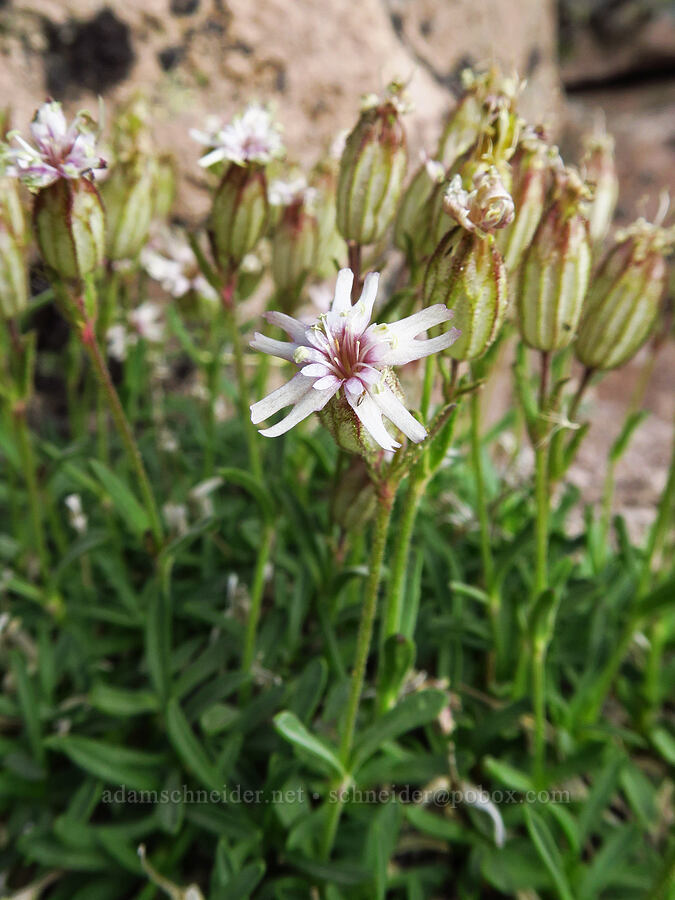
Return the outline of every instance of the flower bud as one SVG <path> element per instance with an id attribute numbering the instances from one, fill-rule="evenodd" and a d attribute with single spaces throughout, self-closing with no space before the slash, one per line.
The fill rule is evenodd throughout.
<path id="1" fill-rule="evenodd" d="M 466 230 L 485 234 L 489 234 L 510 224 L 514 217 L 514 203 L 495 166 L 490 166 L 486 169 L 478 172 L 473 179 L 473 189 L 470 193 L 463 189 L 461 175 L 454 175 L 443 196 L 443 207 L 445 212 L 451 216 Z"/>
<path id="2" fill-rule="evenodd" d="M 24 243 L 26 235 L 26 219 L 20 197 L 17 179 L 0 174 L 0 220 L 3 224 L 5 229 L 10 232 L 17 239 L 20 244 Z"/>
<path id="3" fill-rule="evenodd" d="M 348 136 L 340 165 L 337 193 L 337 226 L 344 239 L 361 245 L 375 243 L 381 238 L 394 216 L 398 205 L 407 163 L 406 137 L 401 119 L 401 103 L 396 93 L 391 92 L 383 102 L 364 109 L 354 129 Z"/>
<path id="4" fill-rule="evenodd" d="M 284 207 L 279 221 L 275 228 L 272 243 L 272 274 L 280 296 L 280 308 L 286 312 L 292 312 L 297 304 L 298 297 L 306 279 L 312 270 L 317 250 L 319 231 L 317 220 L 304 198 L 300 197 L 294 202 Z"/>
<path id="5" fill-rule="evenodd" d="M 531 242 L 544 210 L 551 179 L 551 167 L 558 159 L 557 148 L 549 146 L 538 132 L 530 128 L 521 139 L 517 150 L 511 162 L 511 193 L 514 201 L 515 213 L 513 222 L 497 234 L 496 240 L 508 271 L 513 272 L 517 269 L 527 248 Z"/>
<path id="6" fill-rule="evenodd" d="M 335 494 L 332 511 L 334 521 L 340 525 L 347 532 L 359 531 L 372 516 L 376 507 L 376 492 L 366 464 L 363 460 L 355 459 L 346 469 L 339 482 L 339 488 Z"/>
<path id="7" fill-rule="evenodd" d="M 109 176 L 102 185 L 101 191 L 106 213 L 107 258 L 112 261 L 134 258 L 146 242 L 153 212 L 153 200 L 156 190 L 156 167 L 152 158 L 141 154 L 136 155 L 113 166 Z"/>
<path id="8" fill-rule="evenodd" d="M 675 241 L 675 229 L 665 230 L 642 219 L 617 235 L 617 241 L 604 261 L 589 290 L 575 348 L 576 357 L 588 368 L 611 369 L 624 364 L 637 352 L 647 338 L 658 315 L 659 305 L 665 289 L 667 270 L 664 254 Z"/>
<path id="9" fill-rule="evenodd" d="M 519 329 L 524 340 L 530 347 L 543 351 L 559 350 L 565 347 L 574 339 L 588 285 L 591 266 L 591 253 L 587 222 L 579 210 L 585 189 L 578 176 L 570 168 L 559 172 L 556 197 L 544 216 L 524 257 L 520 274 L 517 307 Z"/>
<path id="10" fill-rule="evenodd" d="M 268 222 L 269 210 L 266 179 L 263 167 L 255 163 L 243 165 L 232 163 L 226 169 L 213 200 L 210 221 L 210 237 L 218 265 L 223 270 L 236 268 L 247 254 L 252 251 L 263 234 Z"/>
<path id="11" fill-rule="evenodd" d="M 70 180 L 62 178 L 39 191 L 35 198 L 33 210 L 34 229 L 39 248 L 45 263 L 64 279 L 81 279 L 99 266 L 104 259 L 105 245 L 105 222 L 103 206 L 96 187 L 88 180 L 84 178 Z"/>
<path id="12" fill-rule="evenodd" d="M 505 266 L 492 237 L 456 229 L 445 236 L 430 259 L 425 275 L 423 296 L 425 307 L 441 302 L 454 312 L 454 322 L 461 335 L 445 352 L 456 360 L 472 360 L 484 354 L 496 338 L 505 316 L 508 298 Z"/>
<path id="13" fill-rule="evenodd" d="M 28 286 L 26 262 L 20 240 L 5 223 L 4 219 L 0 216 L 0 317 L 8 319 L 16 316 L 28 305 Z"/>
<path id="14" fill-rule="evenodd" d="M 411 246 L 416 250 L 420 249 L 427 230 L 426 215 L 426 206 L 436 186 L 443 182 L 445 175 L 444 168 L 441 163 L 422 154 L 422 163 L 413 177 L 401 200 L 395 222 L 394 231 L 394 243 L 397 248 L 405 252 L 409 250 Z"/>
<path id="15" fill-rule="evenodd" d="M 345 243 L 337 229 L 336 220 L 336 175 L 331 166 L 320 166 L 315 173 L 312 182 L 316 190 L 314 205 L 318 228 L 317 250 L 315 259 L 314 272 L 321 279 L 330 279 L 335 273 L 335 260 L 341 261 L 346 255 Z"/>
<path id="16" fill-rule="evenodd" d="M 582 169 L 586 182 L 592 190 L 592 197 L 584 205 L 584 213 L 588 219 L 591 239 L 594 244 L 602 242 L 609 232 L 618 197 L 619 187 L 614 158 L 614 140 L 609 134 L 603 133 L 588 136 L 585 141 L 585 154 L 582 160 Z"/>

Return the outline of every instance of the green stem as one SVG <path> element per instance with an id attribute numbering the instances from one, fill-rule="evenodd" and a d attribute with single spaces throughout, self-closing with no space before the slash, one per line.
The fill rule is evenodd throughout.
<path id="1" fill-rule="evenodd" d="M 258 625 L 260 620 L 265 581 L 265 571 L 270 555 L 274 533 L 272 524 L 268 523 L 264 527 L 261 543 L 258 552 L 251 589 L 250 608 L 246 625 L 242 658 L 242 672 L 249 674 L 254 661 L 256 640 Z M 242 689 L 242 699 L 245 700 L 250 695 L 250 681 Z"/>
<path id="2" fill-rule="evenodd" d="M 543 642 L 539 642 L 535 645 L 532 660 L 532 678 L 534 721 L 534 780 L 536 788 L 541 788 L 543 784 L 543 777 L 545 766 L 545 671 L 546 647 Z"/>
<path id="3" fill-rule="evenodd" d="M 148 516 L 156 550 L 160 548 L 163 542 L 163 530 L 153 492 L 136 442 L 97 342 L 90 323 L 80 329 L 80 337 L 91 361 L 98 384 L 106 398 L 108 406 L 138 482 L 145 508 Z"/>
<path id="4" fill-rule="evenodd" d="M 395 489 L 386 483 L 380 487 L 378 508 L 373 533 L 369 570 L 358 633 L 349 694 L 345 716 L 342 723 L 342 733 L 339 751 L 340 761 L 347 769 L 353 744 L 356 723 L 362 692 L 376 613 L 378 593 L 392 509 L 395 496 Z M 329 806 L 326 828 L 323 837 L 322 854 L 325 859 L 330 857 L 342 810 L 343 802 L 341 798 Z"/>
<path id="5" fill-rule="evenodd" d="M 549 518 L 548 456 L 547 446 L 543 438 L 535 448 L 535 498 L 536 508 L 535 531 L 536 553 L 535 569 L 534 592 L 535 599 L 547 588 L 548 580 L 547 558 L 548 554 Z"/>
<path id="6" fill-rule="evenodd" d="M 39 493 L 35 462 L 30 435 L 26 419 L 26 410 L 24 404 L 19 404 L 14 410 L 14 421 L 25 482 L 28 494 L 31 527 L 34 541 L 40 564 L 41 574 L 45 583 L 49 580 L 50 568 L 42 516 L 42 506 Z"/>
<path id="7" fill-rule="evenodd" d="M 244 426 L 248 448 L 249 462 L 252 473 L 257 479 L 262 481 L 263 473 L 258 432 L 251 420 L 250 405 L 241 335 L 236 318 L 234 305 L 235 277 L 232 276 L 222 293 L 223 307 L 227 320 L 233 347 L 235 370 L 238 386 L 238 395 L 240 410 Z"/>

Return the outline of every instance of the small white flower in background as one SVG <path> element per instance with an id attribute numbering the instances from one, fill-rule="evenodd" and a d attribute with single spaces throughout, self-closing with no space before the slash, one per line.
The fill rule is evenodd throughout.
<path id="1" fill-rule="evenodd" d="M 422 150 L 420 152 L 420 158 L 425 167 L 428 176 L 430 180 L 436 183 L 441 183 L 445 177 L 445 168 L 442 162 L 432 158 L 426 151 Z"/>
<path id="2" fill-rule="evenodd" d="M 139 336 L 151 343 L 160 343 L 163 341 L 165 328 L 163 320 L 163 313 L 160 305 L 152 301 L 148 300 L 129 313 L 129 323 Z"/>
<path id="3" fill-rule="evenodd" d="M 360 107 L 363 112 L 386 104 L 391 104 L 398 114 L 402 115 L 412 112 L 414 108 L 404 84 L 393 80 L 387 87 L 382 97 L 374 92 L 362 95 Z"/>
<path id="4" fill-rule="evenodd" d="M 253 253 L 249 253 L 244 256 L 239 267 L 239 272 L 250 274 L 256 274 L 262 271 L 263 267 L 263 262 L 257 254 Z"/>
<path id="5" fill-rule="evenodd" d="M 251 407 L 251 419 L 256 425 L 291 404 L 292 411 L 278 423 L 259 432 L 269 438 L 281 435 L 313 413 L 322 410 L 341 389 L 355 414 L 376 443 L 387 452 L 401 446 L 390 435 L 381 419 L 383 415 L 414 443 L 426 438 L 426 429 L 415 419 L 387 385 L 385 380 L 387 367 L 403 365 L 449 347 L 460 333 L 454 328 L 439 336 L 426 340 L 415 339 L 421 332 L 446 322 L 453 316 L 443 304 L 434 305 L 398 322 L 390 324 L 369 324 L 380 278 L 376 272 L 366 277 L 360 300 L 352 307 L 351 292 L 354 277 L 351 269 L 343 269 L 338 273 L 332 309 L 310 326 L 280 312 L 266 313 L 267 320 L 287 333 L 292 341 L 284 342 L 256 333 L 251 348 L 295 363 L 300 369 L 292 380 Z"/>
<path id="6" fill-rule="evenodd" d="M 505 827 L 500 813 L 496 806 L 492 801 L 488 792 L 480 788 L 475 788 L 470 785 L 463 785 L 462 796 L 465 803 L 486 813 L 492 820 L 494 828 L 494 843 L 499 848 L 503 847 L 506 837 Z"/>
<path id="7" fill-rule="evenodd" d="M 162 450 L 168 453 L 174 453 L 178 451 L 179 447 L 178 441 L 174 433 L 165 427 L 159 430 L 159 445 Z"/>
<path id="8" fill-rule="evenodd" d="M 329 155 L 332 159 L 340 161 L 346 145 L 346 141 L 349 134 L 349 129 L 344 129 L 337 134 L 330 145 L 329 151 Z"/>
<path id="9" fill-rule="evenodd" d="M 228 416 L 229 410 L 227 402 L 223 396 L 218 396 L 215 401 L 213 408 L 214 415 L 216 422 L 222 423 L 226 421 Z"/>
<path id="10" fill-rule="evenodd" d="M 168 528 L 172 533 L 178 536 L 184 535 L 188 530 L 188 513 L 186 505 L 167 502 L 162 508 L 164 518 Z"/>
<path id="11" fill-rule="evenodd" d="M 214 509 L 212 500 L 210 495 L 223 484 L 223 479 L 219 476 L 214 476 L 199 483 L 191 489 L 189 496 L 197 505 L 202 517 L 207 517 L 213 514 Z"/>
<path id="12" fill-rule="evenodd" d="M 202 275 L 191 247 L 181 232 L 177 229 L 167 228 L 155 235 L 150 243 L 141 250 L 140 257 L 141 264 L 151 278 L 159 282 L 165 291 L 179 299 L 191 290 L 209 300 L 218 300 L 217 292 Z"/>
<path id="13" fill-rule="evenodd" d="M 6 173 L 20 179 L 32 190 L 38 190 L 46 187 L 60 179 L 76 179 L 93 175 L 94 170 L 105 169 L 106 162 L 97 154 L 96 145 L 97 137 L 91 117 L 83 112 L 77 114 L 69 126 L 60 103 L 48 99 L 37 111 L 31 123 L 30 130 L 34 145 L 27 142 L 16 132 L 11 132 L 8 137 L 20 146 L 8 148 L 7 156 L 10 162 Z"/>
<path id="14" fill-rule="evenodd" d="M 68 510 L 70 526 L 80 535 L 86 532 L 88 525 L 88 520 L 83 511 L 80 495 L 73 493 L 65 497 L 64 502 Z"/>
<path id="15" fill-rule="evenodd" d="M 253 103 L 242 113 L 234 117 L 230 123 L 222 124 L 209 119 L 206 132 L 194 129 L 190 131 L 191 138 L 211 149 L 199 161 L 200 165 L 205 168 L 227 160 L 239 165 L 254 163 L 266 164 L 283 155 L 284 150 L 281 138 L 281 128 L 275 121 L 269 109 Z"/>
<path id="16" fill-rule="evenodd" d="M 128 347 L 130 343 L 130 337 L 124 324 L 117 324 L 109 327 L 106 332 L 107 353 L 109 357 L 119 362 L 123 362 L 127 357 Z"/>
<path id="17" fill-rule="evenodd" d="M 315 188 L 308 187 L 306 180 L 302 175 L 298 178 L 288 181 L 278 179 L 271 182 L 268 187 L 268 197 L 270 205 L 275 206 L 287 206 L 299 203 L 303 203 L 309 206 L 314 202 L 317 192 Z"/>

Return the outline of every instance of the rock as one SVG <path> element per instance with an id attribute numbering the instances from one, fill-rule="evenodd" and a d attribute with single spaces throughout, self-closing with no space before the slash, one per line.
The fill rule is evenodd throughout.
<path id="1" fill-rule="evenodd" d="M 95 111 L 97 93 L 113 104 L 141 88 L 153 102 L 158 143 L 176 152 L 182 174 L 178 211 L 197 215 L 206 209 L 206 196 L 198 190 L 202 174 L 196 164 L 200 150 L 188 136 L 189 127 L 201 126 L 207 113 L 230 115 L 252 98 L 274 102 L 284 124 L 289 157 L 307 164 L 315 161 L 338 132 L 354 123 L 361 94 L 380 90 L 393 78 L 410 79 L 410 92 L 417 111 L 407 120 L 413 153 L 424 144 L 433 149 L 443 116 L 451 108 L 459 71 L 468 62 L 488 63 L 493 59 L 530 77 L 524 106 L 537 119 L 559 109 L 559 97 L 554 59 L 554 25 L 551 1 L 522 0 L 515 15 L 512 0 L 442 2 L 386 0 L 332 0 L 331 4 L 308 0 L 194 0 L 121 0 L 107 6 L 86 0 L 70 0 L 66 11 L 61 0 L 14 1 L 0 9 L 0 50 L 5 60 L 0 72 L 0 96 L 12 98 L 13 124 L 23 129 L 37 106 L 50 91 L 73 110 L 86 106 Z"/>

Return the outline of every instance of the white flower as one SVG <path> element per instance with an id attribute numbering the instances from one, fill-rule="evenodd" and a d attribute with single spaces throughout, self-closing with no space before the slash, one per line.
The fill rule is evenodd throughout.
<path id="1" fill-rule="evenodd" d="M 267 313 L 267 320 L 285 331 L 292 341 L 284 342 L 256 333 L 250 347 L 295 363 L 300 370 L 288 383 L 251 407 L 251 420 L 256 424 L 292 404 L 292 411 L 276 424 L 260 432 L 269 437 L 279 436 L 315 412 L 320 411 L 341 390 L 356 416 L 375 441 L 387 452 L 401 446 L 391 437 L 382 420 L 383 415 L 413 442 L 420 442 L 426 437 L 426 430 L 409 412 L 386 384 L 386 369 L 416 360 L 449 347 L 460 333 L 455 329 L 428 340 L 416 340 L 418 334 L 450 320 L 453 313 L 440 303 L 390 325 L 369 324 L 377 291 L 379 275 L 371 272 L 366 278 L 360 300 L 352 307 L 351 292 L 354 277 L 351 269 L 342 269 L 338 274 L 332 309 L 310 326 L 280 312 Z"/>
<path id="2" fill-rule="evenodd" d="M 106 332 L 107 352 L 109 357 L 119 362 L 123 362 L 126 359 L 129 345 L 132 342 L 126 328 L 123 324 L 117 324 L 109 327 Z"/>
<path id="3" fill-rule="evenodd" d="M 281 128 L 274 120 L 269 109 L 253 103 L 241 114 L 235 116 L 229 124 L 208 120 L 206 131 L 191 129 L 191 138 L 211 149 L 199 161 L 201 166 L 205 168 L 227 160 L 242 166 L 251 163 L 265 164 L 283 155 L 284 150 L 281 138 Z"/>
<path id="4" fill-rule="evenodd" d="M 217 300 L 217 293 L 201 273 L 191 247 L 178 229 L 164 229 L 153 238 L 151 242 L 142 249 L 140 255 L 141 264 L 152 278 L 160 283 L 163 289 L 173 296 L 179 298 L 192 290 L 208 300 Z"/>
<path id="5" fill-rule="evenodd" d="M 430 180 L 436 183 L 441 183 L 445 177 L 445 168 L 442 162 L 434 159 L 425 151 L 421 149 L 420 154 L 420 158 L 425 167 L 428 176 Z"/>
<path id="6" fill-rule="evenodd" d="M 186 505 L 168 502 L 163 505 L 162 509 L 165 521 L 170 531 L 174 534 L 178 536 L 184 535 L 188 530 L 188 522 L 187 509 Z"/>
<path id="7" fill-rule="evenodd" d="M 213 515 L 214 509 L 212 500 L 210 495 L 223 484 L 223 479 L 218 476 L 214 476 L 199 483 L 192 488 L 190 492 L 190 497 L 198 506 L 202 517 L 206 517 Z"/>
<path id="8" fill-rule="evenodd" d="M 94 170 L 105 168 L 106 162 L 96 153 L 96 136 L 91 118 L 85 113 L 78 113 L 69 126 L 60 103 L 48 100 L 37 111 L 30 126 L 31 135 L 34 145 L 27 142 L 15 131 L 8 136 L 20 146 L 7 150 L 7 157 L 11 161 L 6 173 L 22 180 L 30 189 L 37 190 L 46 187 L 60 179 L 78 179 L 92 174 Z"/>
<path id="9" fill-rule="evenodd" d="M 162 308 L 155 302 L 149 300 L 144 302 L 134 310 L 129 313 L 129 320 L 130 324 L 140 337 L 151 343 L 161 343 L 164 338 L 164 323 L 162 317 Z"/>
<path id="10" fill-rule="evenodd" d="M 81 500 L 79 494 L 70 494 L 65 497 L 64 502 L 68 510 L 71 527 L 79 534 L 83 534 L 87 530 L 88 522 L 87 516 L 83 512 Z"/>
<path id="11" fill-rule="evenodd" d="M 446 213 L 451 216 L 466 230 L 476 233 L 491 233 L 510 224 L 514 220 L 515 211 L 513 199 L 506 188 L 496 167 L 491 166 L 473 176 L 473 188 L 469 193 L 464 189 L 461 176 L 457 173 L 450 181 L 443 198 L 443 206 Z"/>
<path id="12" fill-rule="evenodd" d="M 302 175 L 290 181 L 275 180 L 270 183 L 268 189 L 268 199 L 271 206 L 288 206 L 297 203 L 303 203 L 310 206 L 314 201 L 316 197 L 316 189 L 307 186 L 306 180 Z"/>

